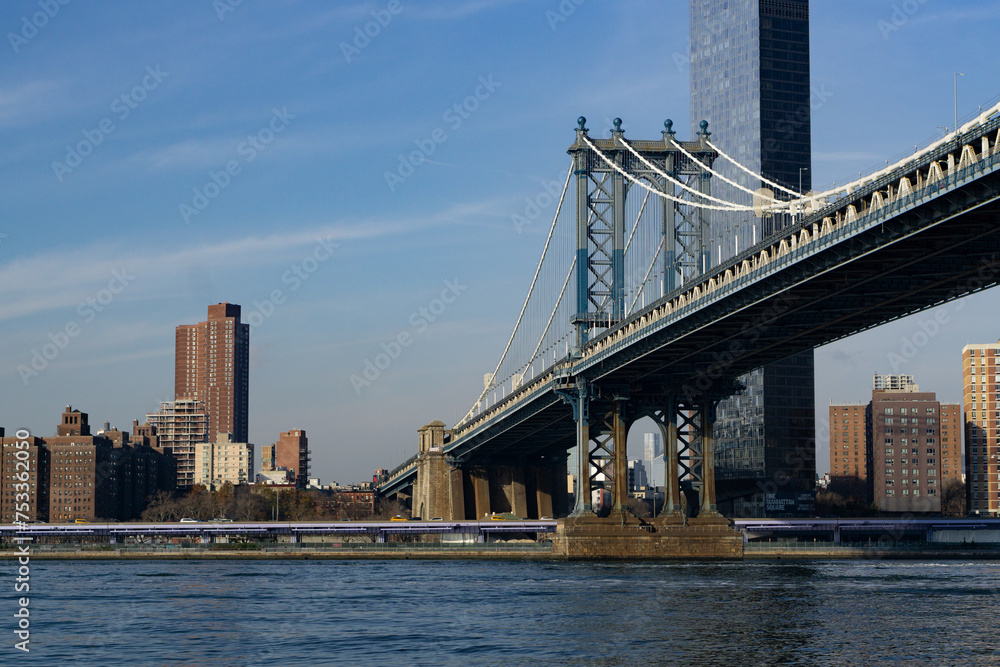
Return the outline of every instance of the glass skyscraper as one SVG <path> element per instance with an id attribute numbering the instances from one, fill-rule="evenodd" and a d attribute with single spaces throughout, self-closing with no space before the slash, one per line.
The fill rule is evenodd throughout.
<path id="1" fill-rule="evenodd" d="M 790 189 L 808 191 L 811 186 L 811 127 L 808 0 L 691 0 L 691 115 L 692 137 L 702 119 L 708 120 L 712 140 L 720 149 L 757 173 Z M 746 389 L 719 404 L 715 429 L 717 495 L 720 512 L 746 517 L 778 516 L 811 513 L 815 482 L 814 352 L 810 351 L 765 366 L 740 378 Z M 749 214 L 715 212 L 712 224 L 712 255 L 730 256 L 788 224 L 782 216 L 761 219 Z M 711 185 L 714 196 L 751 205 L 752 197 L 716 179 Z M 714 167 L 727 177 L 746 184 L 746 179 L 725 161 L 719 159 Z M 752 190 L 763 184 L 747 184 Z"/>

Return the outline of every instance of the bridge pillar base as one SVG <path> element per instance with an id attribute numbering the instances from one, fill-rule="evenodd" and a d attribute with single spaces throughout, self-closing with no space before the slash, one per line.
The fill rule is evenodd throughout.
<path id="1" fill-rule="evenodd" d="M 511 512 L 516 516 L 520 518 L 527 518 L 528 514 L 527 493 L 524 467 L 521 465 L 513 465 L 510 471 L 510 498 Z"/>
<path id="2" fill-rule="evenodd" d="M 417 464 L 417 474 L 411 506 L 412 516 L 419 516 L 425 520 L 433 518 L 465 519 L 465 503 L 462 471 L 451 467 L 440 450 L 420 453 Z"/>
<path id="3" fill-rule="evenodd" d="M 534 476 L 535 496 L 535 505 L 537 512 L 539 518 L 553 516 L 553 501 L 552 486 L 553 472 L 551 468 L 541 467 L 532 467 L 529 473 Z"/>
<path id="4" fill-rule="evenodd" d="M 560 521 L 553 540 L 554 552 L 569 560 L 739 560 L 743 558 L 743 537 L 724 517 L 662 518 L 647 520 L 617 516 L 612 518 L 582 517 L 571 517 Z"/>
<path id="5" fill-rule="evenodd" d="M 491 513 L 489 479 L 488 471 L 478 467 L 470 472 L 473 490 L 473 496 L 472 503 L 474 507 L 474 519 L 479 520 L 489 517 Z"/>

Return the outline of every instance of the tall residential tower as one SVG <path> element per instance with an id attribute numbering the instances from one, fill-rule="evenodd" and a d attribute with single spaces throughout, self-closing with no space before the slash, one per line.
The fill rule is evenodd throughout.
<path id="1" fill-rule="evenodd" d="M 997 401 L 997 387 L 1000 380 L 1000 342 L 993 344 L 979 344 L 967 345 L 962 349 L 963 369 L 963 399 L 964 407 L 966 490 L 968 511 L 995 515 L 1000 513 L 1000 405 Z"/>
<path id="2" fill-rule="evenodd" d="M 230 433 L 234 442 L 248 443 L 248 401 L 249 325 L 240 323 L 241 307 L 235 304 L 221 303 L 208 306 L 207 321 L 191 325 L 181 325 L 176 328 L 175 379 L 175 399 L 189 399 L 202 401 L 208 414 L 208 442 L 214 441 L 219 433 Z"/>

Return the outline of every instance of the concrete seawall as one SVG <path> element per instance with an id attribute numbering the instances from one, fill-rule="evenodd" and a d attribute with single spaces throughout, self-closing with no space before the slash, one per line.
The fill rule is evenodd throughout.
<path id="1" fill-rule="evenodd" d="M 32 561 L 55 560 L 99 561 L 110 560 L 416 560 L 482 559 L 567 561 L 574 560 L 612 561 L 697 560 L 901 560 L 1000 560 L 1000 549 L 942 549 L 934 546 L 863 548 L 848 547 L 798 548 L 790 546 L 744 549 L 741 555 L 719 555 L 717 551 L 706 553 L 693 545 L 678 549 L 668 549 L 673 555 L 667 557 L 655 551 L 665 548 L 657 541 L 648 541 L 649 553 L 638 553 L 632 545 L 623 546 L 618 539 L 600 543 L 599 550 L 588 542 L 581 545 L 569 556 L 552 547 L 506 548 L 495 549 L 450 547 L 446 548 L 417 547 L 386 549 L 320 549 L 228 550 L 191 548 L 135 551 L 126 549 L 78 550 L 70 549 L 33 551 L 30 555 Z M 17 555 L 11 552 L 0 552 L 0 563 L 17 563 Z"/>

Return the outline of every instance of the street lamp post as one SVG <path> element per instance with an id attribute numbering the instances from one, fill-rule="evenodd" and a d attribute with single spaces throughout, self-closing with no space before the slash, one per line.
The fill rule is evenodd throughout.
<path id="1" fill-rule="evenodd" d="M 805 171 L 809 170 L 809 167 L 800 167 L 799 170 L 799 187 L 798 189 L 800 194 L 803 194 L 802 183 L 802 172 Z"/>
<path id="2" fill-rule="evenodd" d="M 964 76 L 964 73 L 954 73 L 954 117 L 955 123 L 954 128 L 956 135 L 957 140 L 959 127 L 958 128 L 957 105 L 957 82 L 958 76 Z"/>
<path id="3" fill-rule="evenodd" d="M 649 465 L 645 473 L 647 489 L 652 487 L 652 516 L 656 518 L 656 488 L 652 481 L 653 459 L 652 455 L 654 452 L 650 451 L 650 457 L 648 460 Z"/>

